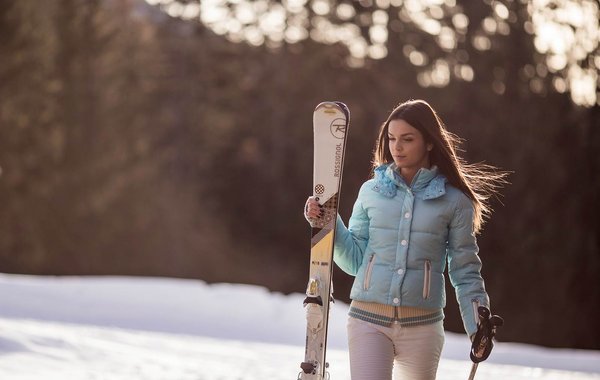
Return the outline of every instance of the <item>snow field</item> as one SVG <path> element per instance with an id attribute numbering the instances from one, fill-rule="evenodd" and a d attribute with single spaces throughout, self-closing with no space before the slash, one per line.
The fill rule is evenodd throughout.
<path id="1" fill-rule="evenodd" d="M 255 286 L 227 284 L 208 285 L 200 281 L 162 278 L 98 277 L 43 277 L 0 274 L 0 379 L 15 380 L 47 379 L 52 380 L 121 380 L 177 380 L 290 379 L 297 375 L 303 354 L 305 320 L 301 293 L 286 296 Z M 479 366 L 478 377 L 492 380 L 509 379 L 600 379 L 600 353 L 595 351 L 545 349 L 529 345 L 502 342 L 497 344 L 489 360 Z M 349 379 L 349 367 L 346 349 L 345 332 L 347 306 L 337 301 L 332 310 L 328 357 L 332 379 Z M 438 374 L 440 380 L 467 378 L 471 364 L 468 358 L 469 342 L 464 335 L 448 333 Z"/>

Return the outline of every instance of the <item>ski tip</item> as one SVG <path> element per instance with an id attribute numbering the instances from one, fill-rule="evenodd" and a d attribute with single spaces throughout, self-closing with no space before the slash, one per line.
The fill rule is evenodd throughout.
<path id="1" fill-rule="evenodd" d="M 349 117 L 349 109 L 347 105 L 342 102 L 336 101 L 335 102 L 343 111 L 346 115 L 347 116 Z"/>
<path id="2" fill-rule="evenodd" d="M 335 116 L 335 114 L 340 113 L 345 116 L 347 125 L 350 118 L 350 113 L 349 109 L 345 103 L 338 101 L 326 101 L 318 104 L 315 109 L 314 113 L 321 112 L 326 114 L 330 114 L 331 116 Z"/>
<path id="3" fill-rule="evenodd" d="M 315 108 L 315 111 L 324 108 L 324 112 L 328 113 L 330 112 L 332 113 L 338 111 L 343 111 L 347 109 L 347 107 L 344 103 L 337 101 L 327 101 L 319 103 Z"/>

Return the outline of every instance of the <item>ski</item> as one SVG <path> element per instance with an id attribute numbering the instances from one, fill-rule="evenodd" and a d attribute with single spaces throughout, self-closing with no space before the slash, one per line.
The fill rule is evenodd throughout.
<path id="1" fill-rule="evenodd" d="M 333 300 L 332 294 L 333 250 L 342 176 L 346 140 L 349 123 L 349 111 L 346 105 L 340 102 L 323 102 L 316 107 L 313 114 L 314 146 L 313 179 L 313 195 L 323 208 L 324 213 L 318 220 L 311 223 L 311 245 L 309 278 L 304 303 L 307 321 L 305 355 L 298 378 L 300 380 L 321 380 L 329 378 L 326 359 L 327 333 L 330 304 Z"/>

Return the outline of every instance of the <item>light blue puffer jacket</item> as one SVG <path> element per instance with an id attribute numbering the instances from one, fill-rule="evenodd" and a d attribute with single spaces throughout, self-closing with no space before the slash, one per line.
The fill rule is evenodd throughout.
<path id="1" fill-rule="evenodd" d="M 458 189 L 450 185 L 436 167 L 419 169 L 409 188 L 399 174 L 394 163 L 375 168 L 374 178 L 364 183 L 360 190 L 347 228 L 338 215 L 334 253 L 334 259 L 339 268 L 356 277 L 349 297 L 355 300 L 398 306 L 407 306 L 436 309 L 444 308 L 446 302 L 443 272 L 447 261 L 450 280 L 455 289 L 465 329 L 469 337 L 476 332 L 477 326 L 474 311 L 474 303 L 489 306 L 489 301 L 480 272 L 481 262 L 478 256 L 478 248 L 473 230 L 473 205 L 470 199 Z"/>

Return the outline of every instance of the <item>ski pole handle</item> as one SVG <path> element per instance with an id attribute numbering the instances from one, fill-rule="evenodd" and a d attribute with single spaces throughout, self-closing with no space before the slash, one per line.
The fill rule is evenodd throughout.
<path id="1" fill-rule="evenodd" d="M 504 322 L 500 316 L 491 314 L 490 310 L 484 306 L 479 306 L 478 309 L 479 320 L 478 329 L 473 340 L 470 355 L 470 357 L 473 363 L 478 363 L 486 360 L 489 356 L 494 345 L 493 340 L 496 333 L 496 328 L 502 326 Z"/>

